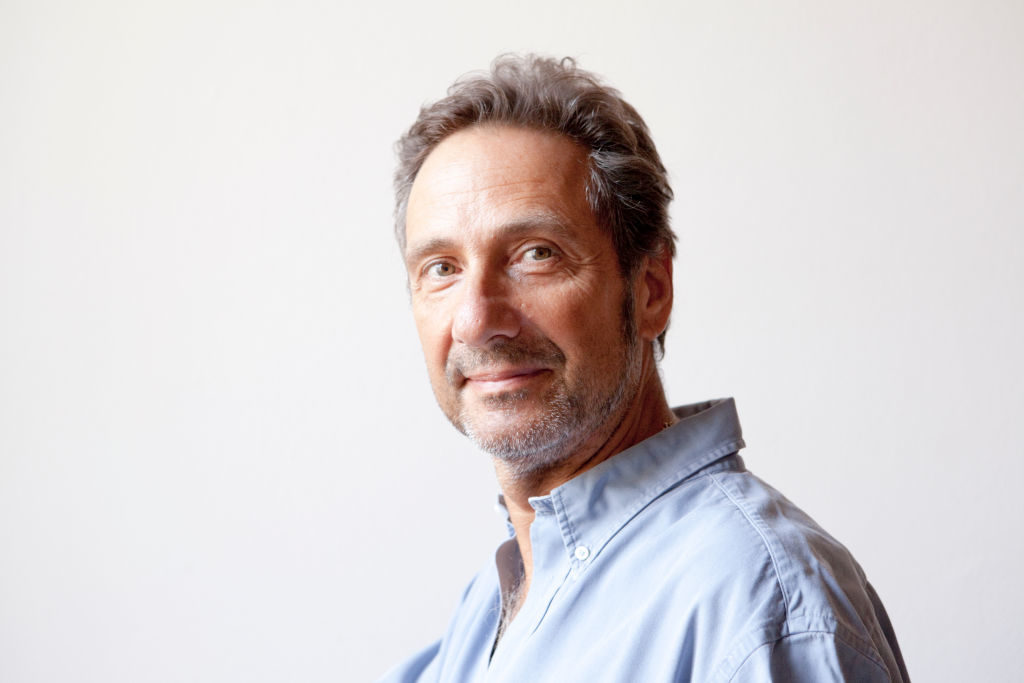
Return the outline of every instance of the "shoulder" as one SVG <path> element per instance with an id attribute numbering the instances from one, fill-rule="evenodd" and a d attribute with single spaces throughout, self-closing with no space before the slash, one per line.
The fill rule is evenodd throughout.
<path id="1" fill-rule="evenodd" d="M 710 472 L 701 476 L 707 492 L 709 520 L 720 532 L 720 556 L 708 558 L 715 563 L 729 562 L 729 571 L 719 571 L 719 591 L 735 598 L 749 594 L 748 610 L 736 615 L 731 645 L 718 670 L 720 680 L 771 680 L 762 674 L 791 666 L 809 675 L 791 680 L 900 680 L 898 658 L 898 650 L 885 612 L 859 564 L 845 547 L 782 494 L 746 470 Z M 811 673 L 823 666 L 828 670 L 856 672 L 838 679 Z"/>

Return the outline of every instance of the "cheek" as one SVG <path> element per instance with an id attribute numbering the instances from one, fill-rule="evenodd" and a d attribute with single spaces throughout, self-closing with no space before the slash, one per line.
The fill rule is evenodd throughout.
<path id="1" fill-rule="evenodd" d="M 550 327 L 569 326 L 570 321 L 577 321 L 585 318 L 588 309 L 594 310 L 595 293 L 592 286 L 586 286 L 575 279 L 568 279 L 559 283 L 531 288 L 524 288 L 516 292 L 516 306 L 522 316 L 542 325 Z"/>
<path id="2" fill-rule="evenodd" d="M 579 344 L 585 345 L 598 344 L 609 330 L 617 330 L 621 319 L 621 296 L 608 289 L 591 287 L 586 289 L 572 288 L 557 295 L 546 296 L 534 305 L 540 320 L 546 321 L 551 332 Z"/>
<path id="3" fill-rule="evenodd" d="M 429 311 L 414 311 L 414 321 L 428 369 L 432 374 L 439 363 L 442 369 L 447 358 L 448 348 L 446 341 L 451 338 L 441 316 L 433 314 Z"/>

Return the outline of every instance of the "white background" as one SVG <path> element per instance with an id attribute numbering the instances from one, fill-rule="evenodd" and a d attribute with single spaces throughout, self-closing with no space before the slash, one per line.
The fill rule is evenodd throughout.
<path id="1" fill-rule="evenodd" d="M 677 300 L 663 373 L 673 404 L 734 394 L 748 440 L 747 464 L 813 515 L 856 554 L 890 610 L 911 674 L 919 681 L 1012 681 L 1019 677 L 1024 591 L 1021 585 L 1024 376 L 1024 8 L 1018 0 L 927 2 L 604 2 L 429 3 L 261 2 L 4 2 L 0 6 L 0 680 L 5 682 L 366 681 L 439 634 L 462 587 L 504 531 L 491 509 L 495 490 L 489 463 L 446 424 L 429 393 L 391 228 L 392 144 L 424 102 L 441 96 L 450 80 L 508 50 L 574 55 L 621 89 L 647 118 L 676 188 Z"/>

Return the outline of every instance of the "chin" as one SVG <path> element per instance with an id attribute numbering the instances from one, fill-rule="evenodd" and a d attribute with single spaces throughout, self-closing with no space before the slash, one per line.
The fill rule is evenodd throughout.
<path id="1" fill-rule="evenodd" d="M 470 429 L 466 433 L 477 447 L 503 463 L 508 471 L 517 476 L 522 476 L 552 468 L 568 460 L 578 440 L 570 439 L 564 434 L 555 439 L 540 440 L 533 434 L 524 436 L 517 433 L 507 433 L 482 435 L 475 433 Z"/>
<path id="2" fill-rule="evenodd" d="M 583 426 L 574 411 L 553 409 L 545 405 L 546 409 L 530 415 L 511 409 L 503 411 L 489 411 L 484 415 L 473 415 L 463 412 L 455 425 L 480 449 L 510 466 L 515 472 L 523 474 L 547 468 L 566 460 L 582 440 Z"/>

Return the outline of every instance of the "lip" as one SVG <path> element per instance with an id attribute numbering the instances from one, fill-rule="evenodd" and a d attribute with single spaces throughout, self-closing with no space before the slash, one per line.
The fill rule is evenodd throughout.
<path id="1" fill-rule="evenodd" d="M 523 367 L 498 370 L 475 372 L 465 376 L 465 384 L 488 392 L 493 391 L 509 391 L 531 381 L 547 371 L 544 367 Z"/>

